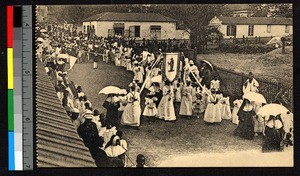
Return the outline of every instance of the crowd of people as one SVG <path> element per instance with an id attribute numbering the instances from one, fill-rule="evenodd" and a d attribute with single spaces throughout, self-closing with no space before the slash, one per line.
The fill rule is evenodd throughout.
<path id="1" fill-rule="evenodd" d="M 256 113 L 265 104 L 252 102 L 247 99 L 241 99 L 233 101 L 234 106 L 231 110 L 229 97 L 224 96 L 219 78 L 210 64 L 204 61 L 198 68 L 193 61 L 185 57 L 181 49 L 188 46 L 184 43 L 179 43 L 176 39 L 163 43 L 156 41 L 143 40 L 140 44 L 133 39 L 124 39 L 119 35 L 107 37 L 90 37 L 83 35 L 68 34 L 59 28 L 54 28 L 51 32 L 40 32 L 37 49 L 37 58 L 42 61 L 48 74 L 53 81 L 59 99 L 76 126 L 79 135 L 89 149 L 98 167 L 113 166 L 122 167 L 126 166 L 126 152 L 128 148 L 127 143 L 119 129 L 120 125 L 132 126 L 138 130 L 141 124 L 141 116 L 146 117 L 150 125 L 156 118 L 168 122 L 175 122 L 178 117 L 175 112 L 175 104 L 179 104 L 179 116 L 190 119 L 203 117 L 204 121 L 207 125 L 220 124 L 222 120 L 231 120 L 237 127 L 233 134 L 250 140 L 261 133 L 264 137 L 263 151 L 282 150 L 283 141 L 290 144 L 293 127 L 290 121 L 291 112 L 275 116 L 270 116 L 267 121 Z M 98 69 L 98 62 L 104 62 L 133 72 L 134 76 L 132 81 L 128 86 L 128 91 L 123 89 L 123 93 L 109 93 L 102 107 L 107 109 L 106 114 L 99 112 L 88 99 L 81 86 L 74 84 L 68 77 L 67 64 L 72 56 L 76 59 L 77 64 L 93 61 L 93 69 Z M 178 56 L 180 65 L 176 78 L 172 80 L 166 79 L 163 72 L 163 56 L 164 52 L 175 52 L 182 53 Z M 242 85 L 244 94 L 259 91 L 259 84 L 250 72 L 249 79 Z M 145 165 L 145 157 L 140 154 L 137 158 L 139 168 Z M 145 98 L 145 105 L 141 106 L 141 98 Z"/>

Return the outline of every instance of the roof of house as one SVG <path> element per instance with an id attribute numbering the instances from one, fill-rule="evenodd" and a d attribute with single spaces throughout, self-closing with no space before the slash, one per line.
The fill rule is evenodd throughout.
<path id="1" fill-rule="evenodd" d="M 41 62 L 38 61 L 37 63 L 36 94 L 36 112 L 37 118 L 36 123 L 37 163 L 38 167 L 96 167 L 95 163 L 91 156 L 89 150 L 85 146 L 82 139 L 78 135 L 76 129 L 69 116 L 67 115 L 65 110 L 58 99 L 53 85 L 45 71 L 45 70 Z"/>
<path id="2" fill-rule="evenodd" d="M 269 24 L 278 25 L 292 25 L 293 23 L 293 19 L 291 18 L 272 17 L 271 17 L 218 17 L 222 23 L 223 24 L 243 24 L 250 25 L 248 24 L 257 25 L 265 25 Z"/>
<path id="3" fill-rule="evenodd" d="M 124 13 L 108 12 L 104 12 L 106 13 L 102 13 L 94 15 L 84 20 L 83 22 L 92 21 L 119 21 L 142 22 L 175 22 L 177 21 L 173 19 L 160 14 L 154 13 Z"/>

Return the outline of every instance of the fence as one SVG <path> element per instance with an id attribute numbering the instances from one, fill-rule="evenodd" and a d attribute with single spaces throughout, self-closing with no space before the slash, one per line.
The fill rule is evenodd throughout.
<path id="1" fill-rule="evenodd" d="M 236 37 L 230 38 L 224 38 L 223 41 L 229 41 L 234 43 L 238 43 L 253 44 L 257 44 L 262 43 L 260 44 L 265 44 L 273 38 L 273 36 L 266 37 L 254 36 L 256 37 L 251 37 L 235 38 Z"/>
<path id="2" fill-rule="evenodd" d="M 273 102 L 273 104 L 276 100 L 280 99 L 283 105 L 287 107 L 290 111 L 293 111 L 294 104 L 293 97 L 293 86 L 285 85 L 281 83 L 275 82 L 270 82 L 270 81 L 258 78 L 255 78 L 259 83 L 260 84 L 258 88 L 260 93 L 266 98 L 268 104 Z M 224 87 L 223 90 L 224 94 L 231 97 L 231 103 L 236 99 L 240 99 L 243 93 L 242 92 L 242 87 L 245 82 L 248 78 L 247 75 L 241 73 L 237 73 L 229 70 L 217 67 L 213 67 L 216 69 L 217 77 L 219 77 L 222 86 L 220 87 Z"/>

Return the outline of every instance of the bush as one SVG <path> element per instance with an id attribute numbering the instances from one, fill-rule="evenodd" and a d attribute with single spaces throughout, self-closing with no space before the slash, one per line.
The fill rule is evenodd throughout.
<path id="1" fill-rule="evenodd" d="M 245 44 L 227 43 L 221 43 L 219 46 L 220 51 L 228 53 L 237 53 L 248 54 L 265 53 L 269 52 L 277 48 L 274 48 L 276 47 L 272 45 L 256 44 Z"/>

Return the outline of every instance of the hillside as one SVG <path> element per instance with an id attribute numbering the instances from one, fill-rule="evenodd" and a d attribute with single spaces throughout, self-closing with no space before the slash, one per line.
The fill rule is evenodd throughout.
<path id="1" fill-rule="evenodd" d="M 254 73 L 255 77 L 262 78 L 267 80 L 281 82 L 289 85 L 293 85 L 293 48 L 294 47 L 290 46 L 286 48 L 286 54 L 281 54 L 281 48 L 277 49 L 265 54 L 238 54 L 224 53 L 208 54 L 204 54 L 198 55 L 198 61 L 204 59 L 219 67 L 234 71 L 236 72 L 248 74 L 250 71 Z"/>

